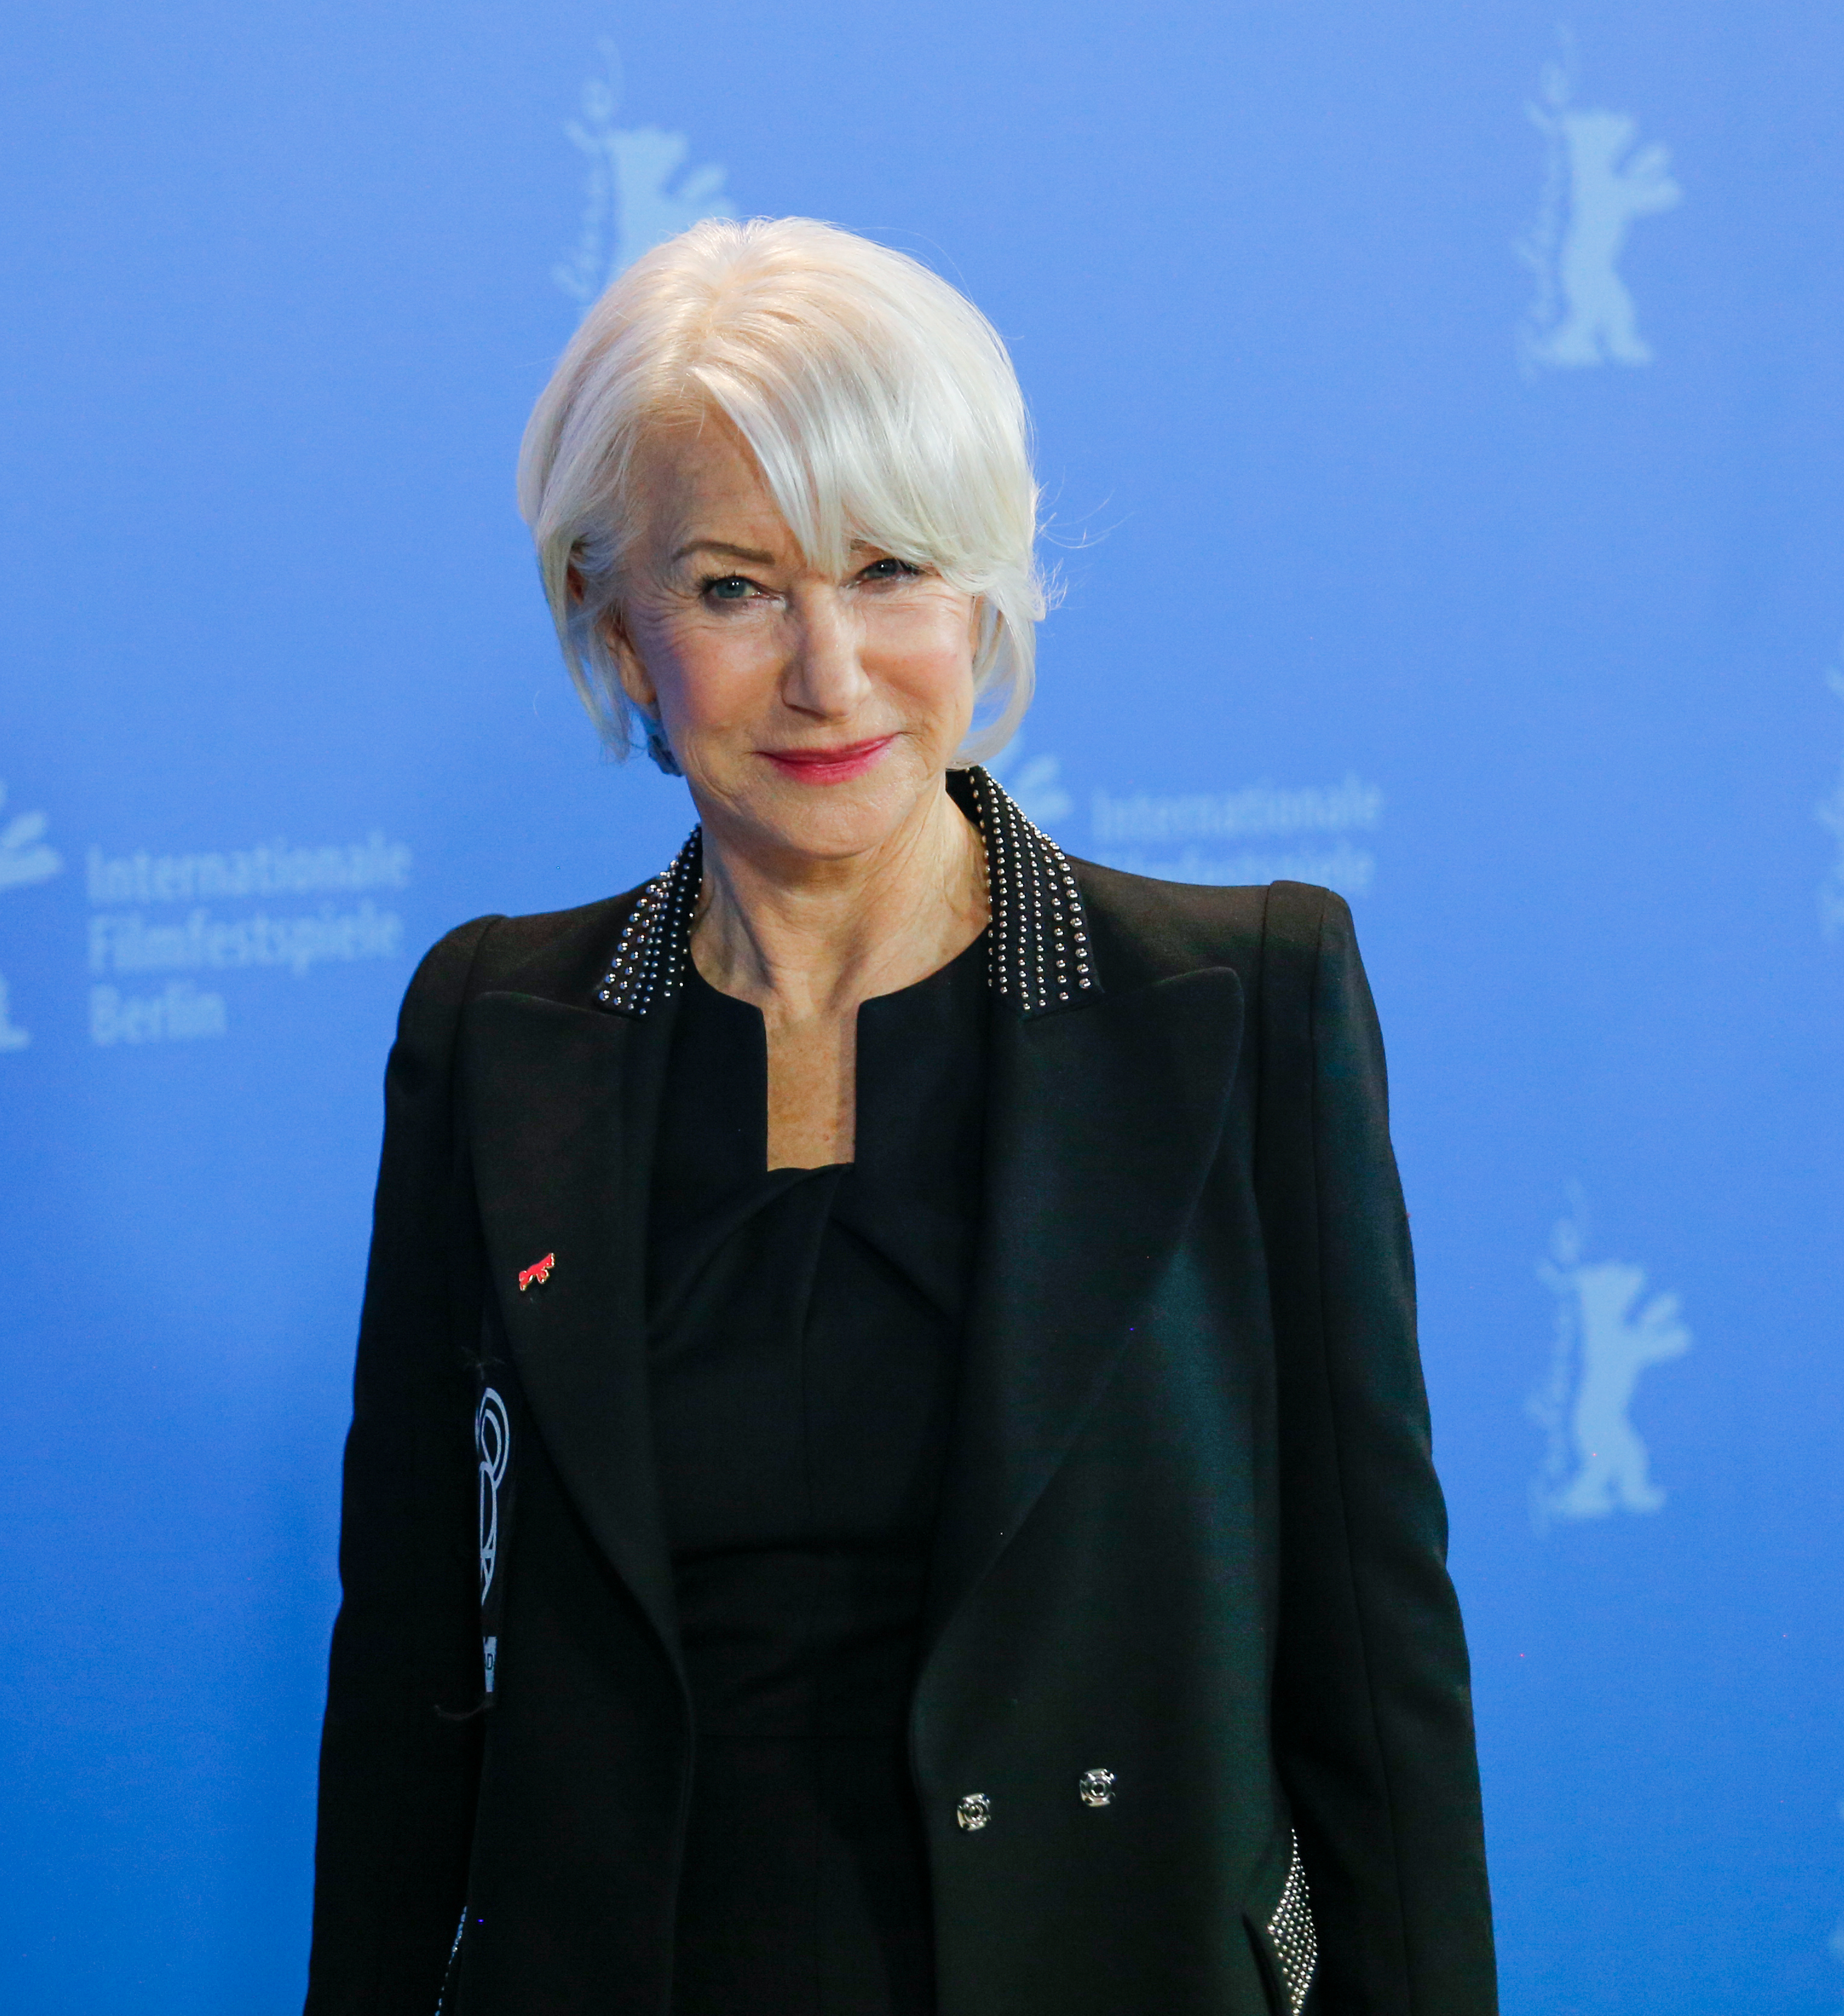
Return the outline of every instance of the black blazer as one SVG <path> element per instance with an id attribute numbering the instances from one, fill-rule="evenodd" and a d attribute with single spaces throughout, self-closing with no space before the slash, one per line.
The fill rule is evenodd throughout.
<path id="1" fill-rule="evenodd" d="M 1387 1129 L 1383 1054 L 1345 905 L 1325 890 L 1172 886 L 1064 860 L 980 772 L 971 773 L 992 870 L 996 956 L 984 1227 L 910 1741 L 932 1876 L 940 2016 L 1264 2016 L 1301 2008 L 1316 1944 L 1317 2016 L 1489 2016 L 1496 2001 L 1467 1669 L 1415 1340 L 1410 1243 Z M 387 1076 L 387 1122 L 346 1467 L 342 1581 L 323 1743 L 311 2016 L 664 2016 L 693 1734 L 675 1643 L 672 1582 L 650 1469 L 643 1300 L 648 1167 L 696 865 L 695 847 L 646 890 L 555 916 L 476 920 L 441 941 L 411 984 Z M 1093 1771 L 1114 1773 L 1107 1804 L 1080 1796 Z"/>

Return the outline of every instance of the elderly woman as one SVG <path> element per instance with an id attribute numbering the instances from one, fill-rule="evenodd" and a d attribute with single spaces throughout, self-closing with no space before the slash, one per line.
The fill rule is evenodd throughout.
<path id="1" fill-rule="evenodd" d="M 686 782 L 700 823 L 673 863 L 642 888 L 573 912 L 466 924 L 430 952 L 410 987 L 387 1076 L 386 1132 L 347 1463 L 340 1610 L 324 1740 L 311 2011 L 330 2016 L 1486 2016 L 1494 1984 L 1464 1643 L 1446 1571 L 1377 1028 L 1344 905 L 1322 889 L 1175 887 L 1070 861 L 971 759 L 1010 734 L 1029 696 L 1039 596 L 1025 412 L 1002 343 L 964 299 L 913 261 L 823 225 L 705 222 L 630 268 L 587 319 L 531 420 L 520 486 L 565 656 L 592 714 Z"/>

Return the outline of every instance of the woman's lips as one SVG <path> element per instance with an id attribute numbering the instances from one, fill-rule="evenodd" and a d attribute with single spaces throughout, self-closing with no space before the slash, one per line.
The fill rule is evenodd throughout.
<path id="1" fill-rule="evenodd" d="M 863 774 L 877 761 L 896 737 L 892 734 L 856 743 L 813 749 L 794 749 L 762 752 L 784 775 L 807 783 L 828 784 L 840 783 Z"/>

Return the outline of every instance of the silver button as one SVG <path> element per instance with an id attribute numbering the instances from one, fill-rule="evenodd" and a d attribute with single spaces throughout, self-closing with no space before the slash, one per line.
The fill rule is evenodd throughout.
<path id="1" fill-rule="evenodd" d="M 989 1824 L 992 1814 L 992 1802 L 986 1794 L 975 1792 L 964 1796 L 958 1802 L 956 1809 L 956 1817 L 960 1827 L 964 1831 L 976 1831 L 983 1829 Z"/>
<path id="2" fill-rule="evenodd" d="M 1091 1808 L 1105 1807 L 1112 1802 L 1116 1780 L 1115 1774 L 1109 1769 L 1098 1767 L 1086 1771 L 1079 1780 L 1079 1792 L 1082 1802 Z"/>

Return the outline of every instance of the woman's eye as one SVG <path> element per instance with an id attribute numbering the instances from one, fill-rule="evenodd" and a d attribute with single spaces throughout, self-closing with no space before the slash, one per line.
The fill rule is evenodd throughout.
<path id="1" fill-rule="evenodd" d="M 877 581 L 917 578 L 921 571 L 913 564 L 894 557 L 886 557 L 869 565 L 863 571 L 861 579 Z"/>
<path id="2" fill-rule="evenodd" d="M 713 599 L 722 601 L 739 601 L 747 598 L 751 591 L 751 584 L 744 577 L 733 575 L 711 580 L 706 583 L 705 592 Z"/>

